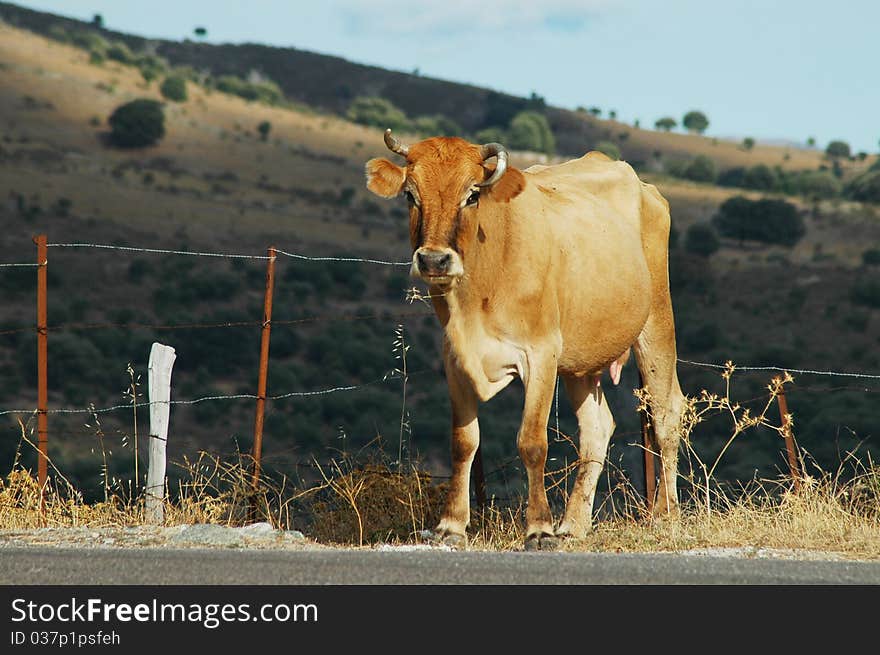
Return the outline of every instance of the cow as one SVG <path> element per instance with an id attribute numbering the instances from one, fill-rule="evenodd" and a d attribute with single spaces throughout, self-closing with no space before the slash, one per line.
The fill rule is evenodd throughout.
<path id="1" fill-rule="evenodd" d="M 592 513 L 597 484 L 615 423 L 599 381 L 606 368 L 617 378 L 631 348 L 648 394 L 653 427 L 652 448 L 662 459 L 654 514 L 674 515 L 678 510 L 676 481 L 681 417 L 685 402 L 677 377 L 675 332 L 668 273 L 669 204 L 654 186 L 641 181 L 631 166 L 594 151 L 564 163 L 533 166 L 521 171 L 509 164 L 509 153 L 501 143 L 474 144 L 457 137 L 431 137 L 410 145 L 400 142 L 388 129 L 383 137 L 389 150 L 405 158 L 405 166 L 379 157 L 366 162 L 367 189 L 384 198 L 405 196 L 409 209 L 409 233 L 412 250 L 411 275 L 424 281 L 443 331 L 443 361 L 451 406 L 451 480 L 445 507 L 431 538 L 456 547 L 467 544 L 470 469 L 479 443 L 478 408 L 518 377 L 524 385 L 524 405 L 517 440 L 518 451 L 527 473 L 528 491 L 524 547 L 528 550 L 555 549 L 562 538 L 584 538 L 592 528 Z M 561 522 L 554 527 L 544 482 L 548 445 L 547 424 L 559 375 L 579 421 L 578 470 Z"/>

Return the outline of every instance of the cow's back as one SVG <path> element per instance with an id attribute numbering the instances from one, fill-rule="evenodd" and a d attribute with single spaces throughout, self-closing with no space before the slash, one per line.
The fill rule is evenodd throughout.
<path id="1" fill-rule="evenodd" d="M 651 279 L 643 242 L 642 225 L 643 185 L 631 167 L 624 162 L 615 162 L 600 153 L 589 153 L 583 157 L 553 166 L 536 166 L 526 170 L 527 189 L 517 211 L 519 228 L 526 235 L 525 246 L 535 258 L 536 250 L 546 253 L 546 277 L 539 274 L 531 282 L 542 286 L 545 303 L 541 310 L 545 315 L 554 315 L 563 345 L 560 369 L 581 373 L 602 368 L 618 357 L 639 334 L 649 311 Z"/>
<path id="2" fill-rule="evenodd" d="M 637 226 L 639 214 L 641 183 L 637 175 L 630 165 L 622 161 L 614 161 L 598 151 L 592 151 L 579 158 L 551 166 L 533 166 L 525 170 L 527 180 L 549 196 L 561 199 L 566 198 L 579 203 L 584 207 L 594 203 L 606 204 L 624 220 L 631 221 L 633 226 Z"/>

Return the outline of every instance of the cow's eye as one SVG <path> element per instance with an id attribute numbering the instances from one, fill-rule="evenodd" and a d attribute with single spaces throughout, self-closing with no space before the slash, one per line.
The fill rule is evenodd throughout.
<path id="1" fill-rule="evenodd" d="M 406 199 L 409 204 L 415 204 L 415 198 L 411 191 L 406 190 L 404 194 Z"/>
<path id="2" fill-rule="evenodd" d="M 474 205 L 478 203 L 480 196 L 480 191 L 473 191 L 468 197 L 466 201 L 466 205 Z"/>

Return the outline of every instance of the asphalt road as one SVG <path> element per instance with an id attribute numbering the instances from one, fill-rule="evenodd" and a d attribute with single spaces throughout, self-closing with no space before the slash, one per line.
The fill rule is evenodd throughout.
<path id="1" fill-rule="evenodd" d="M 765 585 L 880 585 L 880 562 L 830 561 L 806 561 L 664 554 L 554 553 L 421 550 L 400 551 L 358 550 L 315 550 L 289 551 L 225 549 L 90 549 L 25 547 L 0 549 L 0 585 L 311 585 Z"/>

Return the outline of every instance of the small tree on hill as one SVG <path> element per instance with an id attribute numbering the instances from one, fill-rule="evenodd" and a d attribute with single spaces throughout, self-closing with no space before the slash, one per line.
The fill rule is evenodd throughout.
<path id="1" fill-rule="evenodd" d="M 478 131 L 475 135 L 477 142 L 484 143 L 494 142 L 505 143 L 507 140 L 506 134 L 503 129 L 496 127 L 488 127 Z"/>
<path id="2" fill-rule="evenodd" d="M 177 102 L 185 102 L 188 96 L 187 91 L 187 87 L 185 78 L 179 75 L 172 75 L 165 78 L 160 87 L 160 92 L 164 98 Z"/>
<path id="3" fill-rule="evenodd" d="M 798 176 L 797 181 L 797 187 L 800 193 L 809 198 L 831 198 L 840 195 L 842 188 L 841 182 L 829 171 L 805 171 Z"/>
<path id="4" fill-rule="evenodd" d="M 849 144 L 841 140 L 832 140 L 826 147 L 826 155 L 834 159 L 841 158 L 850 158 L 851 152 Z"/>
<path id="5" fill-rule="evenodd" d="M 659 130 L 670 131 L 676 127 L 677 122 L 674 118 L 666 116 L 668 117 L 663 117 L 655 121 L 655 128 Z"/>
<path id="6" fill-rule="evenodd" d="M 116 107 L 107 121 L 111 127 L 110 140 L 114 145 L 123 148 L 138 148 L 150 146 L 156 144 L 165 135 L 164 120 L 164 115 L 161 103 L 151 99 L 137 99 Z"/>
<path id="7" fill-rule="evenodd" d="M 880 170 L 870 170 L 853 179 L 846 187 L 845 192 L 848 197 L 863 202 L 880 203 Z"/>
<path id="8" fill-rule="evenodd" d="M 604 154 L 613 160 L 619 160 L 621 155 L 619 148 L 613 142 L 607 141 L 600 141 L 595 145 L 594 149 Z"/>
<path id="9" fill-rule="evenodd" d="M 796 206 L 784 200 L 765 198 L 753 201 L 743 196 L 734 196 L 723 203 L 711 221 L 721 235 L 739 240 L 741 244 L 747 240 L 751 240 L 788 246 L 792 246 L 806 234 L 805 224 Z"/>
<path id="10" fill-rule="evenodd" d="M 535 151 L 550 154 L 555 152 L 555 139 L 545 115 L 532 111 L 523 111 L 516 115 L 511 122 L 508 132 L 508 144 L 510 148 Z"/>
<path id="11" fill-rule="evenodd" d="M 409 122 L 405 113 L 394 105 L 389 100 L 375 96 L 359 96 L 354 99 L 348 108 L 347 115 L 349 119 L 356 123 L 386 129 L 400 130 L 407 127 Z"/>
<path id="12" fill-rule="evenodd" d="M 748 151 L 752 150 L 755 144 L 755 139 L 751 137 L 745 137 L 743 140 L 741 145 L 744 150 Z"/>
<path id="13" fill-rule="evenodd" d="M 715 231 L 709 223 L 697 223 L 690 226 L 687 230 L 685 236 L 685 249 L 690 253 L 704 257 L 708 257 L 718 250 L 720 246 L 720 241 Z"/>
<path id="14" fill-rule="evenodd" d="M 258 124 L 257 129 L 260 135 L 261 141 L 267 141 L 270 132 L 272 127 L 270 121 L 264 120 Z"/>
<path id="15" fill-rule="evenodd" d="M 705 132 L 709 124 L 709 121 L 705 114 L 696 110 L 692 110 L 685 114 L 682 120 L 682 125 L 690 132 L 701 134 Z"/>
<path id="16" fill-rule="evenodd" d="M 697 155 L 687 166 L 683 172 L 683 176 L 688 179 L 699 182 L 714 182 L 717 176 L 717 168 L 714 161 L 710 157 L 703 155 Z"/>
<path id="17" fill-rule="evenodd" d="M 778 177 L 774 170 L 765 164 L 758 164 L 746 169 L 742 182 L 742 187 L 759 190 L 772 190 L 778 185 Z"/>
<path id="18" fill-rule="evenodd" d="M 426 137 L 437 136 L 458 136 L 462 134 L 463 130 L 456 122 L 444 115 L 440 114 L 429 116 L 420 116 L 413 120 L 413 126 L 418 133 Z"/>

